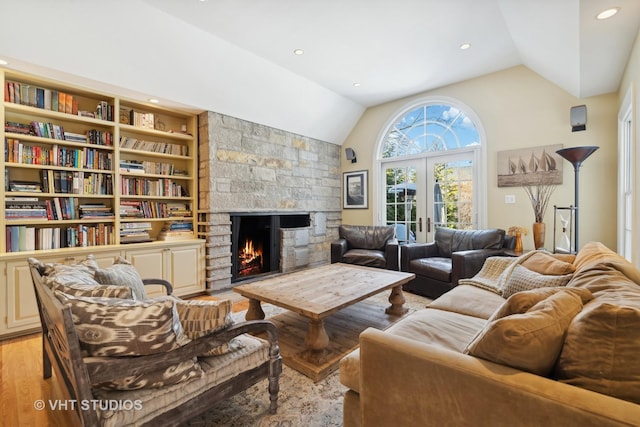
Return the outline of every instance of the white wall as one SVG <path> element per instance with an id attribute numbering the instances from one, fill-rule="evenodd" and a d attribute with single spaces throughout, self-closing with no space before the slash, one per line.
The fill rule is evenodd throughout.
<path id="1" fill-rule="evenodd" d="M 635 174 L 633 188 L 634 208 L 632 216 L 633 222 L 634 237 L 632 240 L 632 251 L 633 261 L 636 266 L 640 266 L 640 174 L 637 169 L 640 165 L 640 131 L 638 130 L 640 125 L 640 95 L 638 92 L 640 89 L 640 31 L 636 38 L 619 90 L 619 100 L 621 103 L 629 90 L 632 94 L 633 109 L 635 113 L 633 120 L 633 130 L 634 134 L 633 138 L 635 154 L 632 169 Z"/>
<path id="2" fill-rule="evenodd" d="M 76 84 L 82 84 L 122 96 L 131 96 L 144 100 L 149 97 L 180 103 L 198 110 L 209 110 L 332 143 L 341 144 L 363 111 L 363 107 L 321 86 L 170 16 L 138 0 L 111 0 L 107 1 L 85 0 L 1 0 L 0 5 L 0 59 L 10 60 L 9 67 Z"/>
<path id="3" fill-rule="evenodd" d="M 583 99 L 578 99 L 522 65 L 509 69 L 368 109 L 344 143 L 343 147 L 353 147 L 357 154 L 358 162 L 353 165 L 342 156 L 342 167 L 344 171 L 364 169 L 373 170 L 375 155 L 374 148 L 385 123 L 404 106 L 416 99 L 427 95 L 452 97 L 467 105 L 477 114 L 486 132 L 488 219 L 487 226 L 507 229 L 513 225 L 526 226 L 530 231 L 534 219 L 532 209 L 523 189 L 519 187 L 498 188 L 496 169 L 498 151 L 556 144 L 561 144 L 565 147 L 595 145 L 601 147 L 583 165 L 580 172 L 580 246 L 589 241 L 600 241 L 615 251 L 616 245 L 617 125 L 617 93 Z M 545 246 L 552 247 L 553 205 L 568 206 L 574 202 L 574 169 L 566 160 L 563 165 L 563 183 L 553 194 L 545 219 L 547 230 Z M 569 117 L 570 107 L 587 104 L 588 122 L 586 131 L 571 132 Z M 373 209 L 364 210 L 343 210 L 343 224 L 374 224 Z M 504 204 L 504 197 L 510 193 L 516 196 L 516 204 Z M 525 250 L 533 248 L 532 235 L 524 239 Z M 370 207 L 380 199 L 370 192 Z"/>

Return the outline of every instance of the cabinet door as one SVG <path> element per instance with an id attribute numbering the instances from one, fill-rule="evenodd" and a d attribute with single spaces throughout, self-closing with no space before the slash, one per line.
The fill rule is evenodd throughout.
<path id="1" fill-rule="evenodd" d="M 166 257 L 165 255 L 166 249 L 162 248 L 156 249 L 136 250 L 126 251 L 126 257 L 135 267 L 140 276 L 144 279 L 151 278 L 170 280 L 167 272 Z M 165 288 L 160 286 L 153 285 L 144 287 L 148 298 L 152 298 L 157 296 L 166 295 Z"/>
<path id="2" fill-rule="evenodd" d="M 182 296 L 202 292 L 204 289 L 204 283 L 202 269 L 201 245 L 190 245 L 192 246 L 176 247 L 170 248 L 166 253 L 168 258 L 169 274 L 169 280 L 172 284 L 174 288 L 174 293 L 178 296 Z"/>
<path id="3" fill-rule="evenodd" d="M 6 321 L 3 325 L 2 335 L 18 335 L 19 333 L 38 330 L 41 326 L 36 299 L 28 263 L 26 261 L 17 261 L 7 262 L 6 269 L 7 278 L 6 287 Z"/>

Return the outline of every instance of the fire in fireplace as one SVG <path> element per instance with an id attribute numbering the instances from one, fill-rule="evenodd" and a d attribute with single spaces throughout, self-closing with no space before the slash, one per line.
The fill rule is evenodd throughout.
<path id="1" fill-rule="evenodd" d="M 245 240 L 244 246 L 241 247 L 238 254 L 238 276 L 242 277 L 250 275 L 262 273 L 264 268 L 263 255 L 263 251 L 260 244 L 254 246 L 254 242 L 251 240 Z"/>
<path id="2" fill-rule="evenodd" d="M 232 247 L 232 282 L 263 274 L 276 272 L 280 271 L 280 228 L 307 227 L 310 223 L 310 214 L 283 214 L 247 213 L 231 215 Z"/>

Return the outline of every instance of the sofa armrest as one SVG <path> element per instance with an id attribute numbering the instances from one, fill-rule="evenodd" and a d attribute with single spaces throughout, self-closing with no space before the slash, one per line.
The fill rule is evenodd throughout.
<path id="1" fill-rule="evenodd" d="M 438 256 L 438 249 L 435 242 L 429 243 L 415 243 L 401 246 L 401 267 L 402 271 L 408 271 L 409 262 L 414 259 L 433 257 Z"/>
<path id="2" fill-rule="evenodd" d="M 627 426 L 640 424 L 640 405 L 597 393 L 435 346 L 369 328 L 360 335 L 360 353 L 361 373 L 360 408 L 363 426 L 445 425 L 468 426 L 536 426 L 547 425 L 580 426 Z"/>
<path id="3" fill-rule="evenodd" d="M 110 381 L 116 378 L 139 375 L 149 373 L 164 367 L 179 363 L 190 358 L 196 357 L 227 342 L 233 338 L 242 334 L 249 333 L 253 334 L 266 332 L 266 336 L 270 344 L 270 354 L 279 356 L 279 350 L 276 327 L 272 322 L 264 320 L 257 320 L 238 323 L 219 331 L 214 332 L 196 339 L 177 349 L 168 352 L 144 356 L 130 357 L 99 357 L 101 363 L 90 363 L 86 364 L 90 379 L 93 384 Z"/>
<path id="4" fill-rule="evenodd" d="M 505 249 L 478 249 L 476 250 L 469 250 L 454 252 L 452 254 L 452 284 L 457 285 L 459 279 L 471 278 L 479 272 L 487 259 L 492 256 L 497 256 L 504 255 Z"/>
<path id="5" fill-rule="evenodd" d="M 346 239 L 342 238 L 331 242 L 331 263 L 341 262 L 342 258 L 346 252 L 348 248 L 348 243 Z"/>
<path id="6" fill-rule="evenodd" d="M 394 238 L 387 241 L 385 248 L 386 269 L 390 270 L 399 271 L 399 249 L 400 247 L 397 239 Z"/>
<path id="7" fill-rule="evenodd" d="M 145 286 L 148 285 L 159 285 L 165 287 L 167 295 L 172 295 L 173 288 L 170 282 L 166 280 L 162 279 L 152 278 L 146 278 L 148 279 L 143 279 L 143 283 Z"/>

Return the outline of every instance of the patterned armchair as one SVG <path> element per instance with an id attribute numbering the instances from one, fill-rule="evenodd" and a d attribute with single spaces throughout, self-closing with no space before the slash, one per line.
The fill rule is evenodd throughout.
<path id="1" fill-rule="evenodd" d="M 110 405 L 78 404 L 73 407 L 78 423 L 85 426 L 160 425 L 182 425 L 191 418 L 209 410 L 212 404 L 225 399 L 268 377 L 269 412 L 276 413 L 281 362 L 275 326 L 269 321 L 232 322 L 230 301 L 187 301 L 171 296 L 171 284 L 162 280 L 142 280 L 127 260 L 119 259 L 113 266 L 101 269 L 90 255 L 84 263 L 72 265 L 44 264 L 33 258 L 28 259 L 43 331 L 43 376 L 50 379 L 53 367 L 62 386 L 66 388 L 69 398 L 78 402 L 115 401 L 136 403 L 133 409 L 128 405 Z M 133 284 L 138 295 L 147 283 L 164 285 L 169 295 L 152 299 L 134 299 Z M 266 339 L 253 337 L 257 333 L 266 334 Z M 110 281 L 107 286 L 98 282 L 100 278 Z"/>

